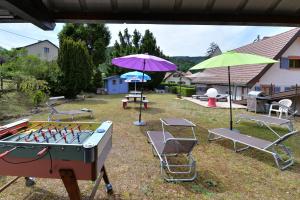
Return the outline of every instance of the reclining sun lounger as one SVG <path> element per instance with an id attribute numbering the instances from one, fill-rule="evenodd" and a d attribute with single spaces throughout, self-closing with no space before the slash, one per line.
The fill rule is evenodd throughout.
<path id="1" fill-rule="evenodd" d="M 243 120 L 245 120 L 254 121 L 260 125 L 264 125 L 265 126 L 269 129 L 276 135 L 279 137 L 281 136 L 269 125 L 285 126 L 290 130 L 288 131 L 293 131 L 294 129 L 292 121 L 289 119 L 283 119 L 281 118 L 264 115 L 253 115 L 240 114 L 237 118 L 237 123 L 238 123 Z"/>
<path id="2" fill-rule="evenodd" d="M 279 169 L 283 170 L 290 166 L 294 163 L 294 158 L 293 158 L 291 150 L 284 145 L 283 142 L 289 138 L 291 136 L 297 133 L 297 131 L 293 131 L 284 135 L 279 137 L 279 138 L 274 141 L 269 141 L 254 137 L 247 135 L 242 134 L 235 130 L 232 130 L 224 128 L 216 128 L 218 129 L 213 129 L 209 130 L 208 140 L 210 141 L 217 140 L 223 138 L 225 138 L 233 141 L 234 147 L 235 152 L 239 152 L 247 149 L 251 147 L 270 154 L 274 157 L 275 161 L 276 164 Z M 279 147 L 288 159 L 283 159 L 283 157 L 276 151 L 275 147 Z M 239 143 L 246 146 L 246 147 L 241 148 L 237 148 L 237 143 Z"/>
<path id="3" fill-rule="evenodd" d="M 153 150 L 154 155 L 157 155 L 160 160 L 161 172 L 162 177 L 167 181 L 193 181 L 197 177 L 196 166 L 196 162 L 192 156 L 192 151 L 194 147 L 199 141 L 193 136 L 192 138 L 177 138 L 163 128 L 163 131 L 148 131 L 147 134 Z M 161 119 L 162 125 L 171 126 L 189 127 L 193 129 L 195 125 L 187 120 L 183 119 Z M 186 160 L 184 164 L 178 164 L 170 161 L 171 157 L 177 156 L 178 155 L 183 155 Z M 193 132 L 194 135 L 194 129 Z"/>
<path id="4" fill-rule="evenodd" d="M 75 110 L 61 111 L 57 110 L 53 105 L 46 103 L 50 110 L 50 113 L 48 117 L 48 121 L 51 121 L 55 115 L 64 115 L 71 116 L 72 118 L 72 120 L 74 120 L 74 116 L 81 115 L 88 115 L 92 118 L 93 117 L 93 113 L 92 110 L 88 109 Z"/>

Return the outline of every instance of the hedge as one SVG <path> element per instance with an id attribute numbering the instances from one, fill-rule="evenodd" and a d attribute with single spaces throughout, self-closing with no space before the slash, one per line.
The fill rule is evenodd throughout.
<path id="1" fill-rule="evenodd" d="M 195 87 L 181 87 L 181 96 L 185 96 L 188 97 L 193 95 L 196 94 L 196 90 Z M 180 92 L 180 88 L 178 85 L 176 88 L 176 93 L 179 93 Z"/>
<path id="2" fill-rule="evenodd" d="M 169 90 L 169 92 L 174 93 L 172 94 L 177 94 L 177 86 L 171 86 Z"/>
<path id="3" fill-rule="evenodd" d="M 186 96 L 188 97 L 193 95 L 196 94 L 196 89 L 193 87 L 181 87 L 181 94 L 182 96 Z M 180 91 L 180 87 L 178 86 L 172 86 L 169 91 L 174 94 L 178 94 Z"/>
<path id="4" fill-rule="evenodd" d="M 179 84 L 173 83 L 169 83 L 163 82 L 159 85 L 162 86 L 166 86 L 170 87 L 175 86 L 179 86 Z M 195 88 L 195 85 L 181 85 L 181 87 L 194 88 Z"/>

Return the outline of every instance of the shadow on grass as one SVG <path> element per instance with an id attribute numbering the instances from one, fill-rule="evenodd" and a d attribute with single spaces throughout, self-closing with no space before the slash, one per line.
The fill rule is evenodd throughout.
<path id="1" fill-rule="evenodd" d="M 274 159 L 272 155 L 268 153 L 265 153 L 256 149 L 250 147 L 250 148 L 244 151 L 240 152 L 238 152 L 238 154 L 242 154 L 244 156 L 255 159 L 259 161 L 274 167 L 275 168 L 277 168 L 277 166 Z M 233 142 L 229 140 L 217 140 L 219 141 L 215 141 L 212 143 L 216 143 L 221 146 L 232 151 L 234 154 Z M 285 170 L 290 171 L 292 171 L 291 172 L 300 174 L 300 164 L 296 162 L 293 165 Z M 245 146 L 241 146 L 239 147 L 243 147 Z"/>
<path id="2" fill-rule="evenodd" d="M 206 196 L 211 196 L 215 193 L 222 193 L 226 191 L 226 187 L 225 186 L 218 178 L 213 172 L 207 170 L 205 171 L 197 172 L 198 176 L 193 182 L 183 182 L 179 183 L 182 187 L 191 192 L 196 193 L 200 193 Z"/>
<path id="3" fill-rule="evenodd" d="M 147 125 L 138 127 L 140 128 L 140 132 L 147 137 L 146 132 L 149 131 L 161 131 L 162 127 L 161 129 L 161 123 L 159 119 L 155 120 L 148 120 L 147 119 L 146 124 Z"/>
<path id="4" fill-rule="evenodd" d="M 24 200 L 29 200 L 48 199 L 52 199 L 67 200 L 70 198 L 66 197 L 65 197 L 55 194 L 52 193 L 39 187 L 34 187 L 32 192 L 25 197 Z M 100 195 L 99 192 L 97 192 L 94 199 L 97 200 L 121 200 L 122 198 L 120 194 L 114 193 L 111 195 L 105 194 L 107 193 L 103 194 Z M 89 196 L 83 195 L 81 197 L 82 200 L 88 200 L 89 198 Z"/>
<path id="5" fill-rule="evenodd" d="M 65 197 L 55 194 L 52 193 L 48 191 L 38 187 L 34 187 L 31 193 L 27 195 L 24 199 L 25 200 L 30 200 L 47 199 L 54 199 L 67 200 L 70 198 Z"/>
<path id="6" fill-rule="evenodd" d="M 148 109 L 146 109 L 142 108 L 142 112 L 148 112 L 146 113 L 156 114 L 165 112 L 165 109 L 158 108 L 154 107 L 148 107 Z M 138 107 L 137 107 L 132 108 L 135 109 L 138 113 L 140 108 Z"/>
<path id="7" fill-rule="evenodd" d="M 67 103 L 65 104 L 74 105 L 78 105 L 82 106 L 95 105 L 104 104 L 108 104 L 108 101 L 104 99 L 85 99 L 87 100 L 73 101 Z"/>

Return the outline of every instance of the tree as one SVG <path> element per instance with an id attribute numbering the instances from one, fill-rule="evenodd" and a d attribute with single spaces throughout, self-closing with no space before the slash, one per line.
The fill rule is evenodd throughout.
<path id="1" fill-rule="evenodd" d="M 119 75 L 128 71 L 127 69 L 121 69 L 123 68 L 116 67 L 110 64 L 112 58 L 123 56 L 131 54 L 143 53 L 147 53 L 151 55 L 154 55 L 159 57 L 166 58 L 166 57 L 157 45 L 156 40 L 152 32 L 147 29 L 143 35 L 138 31 L 134 29 L 133 35 L 130 34 L 126 28 L 123 32 L 119 32 L 119 41 L 115 41 L 114 48 L 113 46 L 111 53 L 106 57 L 108 58 L 106 63 L 100 66 L 101 71 L 105 73 L 107 76 L 114 75 L 118 74 Z M 151 82 L 146 84 L 148 87 L 153 88 L 159 85 L 163 79 L 166 73 L 158 72 L 148 73 L 152 78 Z"/>
<path id="2" fill-rule="evenodd" d="M 62 72 L 62 79 L 61 81 L 64 87 L 63 89 L 64 95 L 68 98 L 75 98 L 77 94 L 81 92 L 82 90 L 86 90 L 88 86 L 92 76 L 93 70 L 91 58 L 86 47 L 85 43 L 81 41 L 73 41 L 72 39 L 68 39 L 64 38 L 66 39 L 62 39 L 59 52 L 58 59 L 58 64 Z"/>
<path id="3" fill-rule="evenodd" d="M 217 51 L 220 50 L 218 44 L 214 42 L 211 42 L 208 49 L 207 49 L 206 54 L 209 58 L 210 57 Z"/>
<path id="4" fill-rule="evenodd" d="M 96 72 L 100 64 L 105 62 L 106 58 L 106 49 L 109 44 L 111 38 L 109 30 L 105 24 L 71 24 L 69 23 L 64 26 L 62 30 L 59 34 L 59 40 L 61 41 L 66 38 L 70 38 L 75 41 L 83 41 L 86 46 L 88 53 L 91 57 L 92 64 L 93 68 L 93 77 L 90 82 L 96 87 L 101 87 L 101 82 L 102 78 L 101 77 L 101 73 Z M 99 83 L 95 81 L 101 81 Z"/>

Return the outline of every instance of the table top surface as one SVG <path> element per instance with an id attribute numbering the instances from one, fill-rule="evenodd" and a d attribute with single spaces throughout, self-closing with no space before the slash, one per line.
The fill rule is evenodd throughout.
<path id="1" fill-rule="evenodd" d="M 190 127 L 194 127 L 197 126 L 188 120 L 183 118 L 163 118 L 161 119 L 162 123 L 163 123 L 168 126 L 181 126 Z"/>
<path id="2" fill-rule="evenodd" d="M 130 94 L 125 96 L 127 97 L 125 98 L 140 98 L 141 96 L 140 94 Z M 143 95 L 142 95 L 142 98 L 145 98 L 147 96 Z"/>

